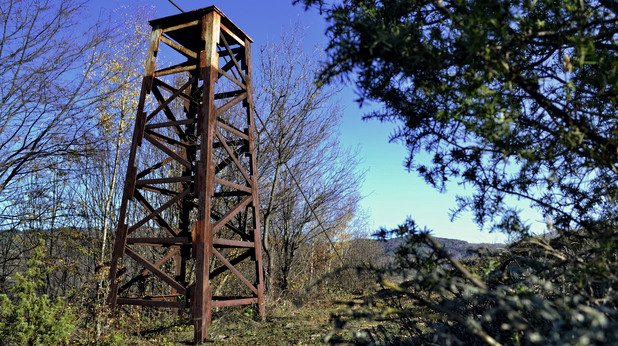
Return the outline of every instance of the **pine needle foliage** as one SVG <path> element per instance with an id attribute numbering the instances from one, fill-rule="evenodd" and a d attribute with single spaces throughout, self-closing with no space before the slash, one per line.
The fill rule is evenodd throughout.
<path id="1" fill-rule="evenodd" d="M 62 299 L 52 300 L 45 294 L 39 293 L 44 286 L 44 280 L 47 268 L 44 259 L 44 248 L 42 244 L 33 251 L 32 257 L 28 260 L 25 272 L 15 274 L 14 284 L 9 290 L 8 294 L 0 294 L 0 345 L 57 345 L 68 344 L 70 335 L 75 328 L 75 315 L 71 308 Z"/>

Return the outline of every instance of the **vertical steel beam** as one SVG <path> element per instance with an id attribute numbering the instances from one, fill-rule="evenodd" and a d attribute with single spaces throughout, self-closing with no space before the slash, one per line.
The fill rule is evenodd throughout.
<path id="1" fill-rule="evenodd" d="M 219 40 L 220 15 L 214 11 L 203 15 L 202 22 L 201 38 L 204 43 L 204 48 L 200 53 L 199 70 L 203 81 L 202 104 L 198 117 L 198 133 L 200 133 L 200 151 L 196 181 L 198 187 L 199 205 L 197 225 L 194 241 L 194 255 L 196 259 L 196 280 L 193 311 L 195 342 L 200 342 L 206 338 L 209 325 L 211 321 L 211 313 L 212 290 L 210 286 L 209 269 L 212 252 L 212 225 L 210 221 L 210 214 L 212 199 L 214 192 L 214 161 L 212 148 L 215 134 L 216 112 L 214 101 L 214 89 L 218 74 L 218 63 L 217 44 Z"/>
<path id="2" fill-rule="evenodd" d="M 137 170 L 135 163 L 137 150 L 143 139 L 146 116 L 144 109 L 147 94 L 151 91 L 156 65 L 156 56 L 159 49 L 159 44 L 161 33 L 161 29 L 153 29 L 150 39 L 150 43 L 145 65 L 145 72 L 142 82 L 141 90 L 138 103 L 136 119 L 127 167 L 124 186 L 119 215 L 119 219 L 116 234 L 114 248 L 110 265 L 110 293 L 108 297 L 108 302 L 111 308 L 115 308 L 117 302 L 118 284 L 117 273 L 118 265 L 118 261 L 123 258 L 126 245 L 127 230 L 126 217 L 128 202 L 132 199 L 134 194 Z"/>
<path id="3" fill-rule="evenodd" d="M 258 292 L 258 303 L 259 313 L 263 321 L 266 317 L 264 295 L 264 284 L 262 260 L 261 225 L 258 205 L 260 206 L 257 176 L 257 163 L 254 137 L 256 130 L 254 113 L 252 76 L 251 47 L 251 42 L 245 38 L 244 52 L 245 58 L 243 62 L 243 68 L 246 74 L 245 82 L 247 87 L 247 97 L 244 102 L 247 114 L 249 144 L 250 172 L 252 179 L 252 192 L 253 202 L 252 213 L 254 214 L 252 227 L 254 231 L 253 236 L 255 247 L 256 281 Z"/>

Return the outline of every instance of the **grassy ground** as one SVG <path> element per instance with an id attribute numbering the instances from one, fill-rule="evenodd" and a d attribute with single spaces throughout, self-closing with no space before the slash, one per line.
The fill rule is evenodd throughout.
<path id="1" fill-rule="evenodd" d="M 331 316 L 345 311 L 348 307 L 344 302 L 354 300 L 352 296 L 335 296 L 316 300 L 297 306 L 283 299 L 269 304 L 266 321 L 262 323 L 252 308 L 229 308 L 216 311 L 209 332 L 208 343 L 238 345 L 311 345 L 322 344 L 331 338 L 338 339 L 342 338 L 350 340 L 351 336 L 365 328 L 370 327 L 370 323 L 359 321 L 346 325 L 335 333 Z M 136 311 L 132 314 L 122 316 L 122 322 L 116 323 L 116 327 L 108 332 L 96 344 L 105 345 L 184 345 L 191 344 L 194 329 L 186 318 L 172 318 L 171 313 L 160 318 L 145 318 Z"/>

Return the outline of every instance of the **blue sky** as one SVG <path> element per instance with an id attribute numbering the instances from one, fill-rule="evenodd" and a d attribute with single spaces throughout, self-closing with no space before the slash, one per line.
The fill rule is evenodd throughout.
<path id="1" fill-rule="evenodd" d="M 360 108 L 353 100 L 357 97 L 352 87 L 345 87 L 339 97 L 344 110 L 344 115 L 341 130 L 341 142 L 346 146 L 359 148 L 362 159 L 361 169 L 367 171 L 365 181 L 360 190 L 364 197 L 361 203 L 362 208 L 370 218 L 367 231 L 371 232 L 381 227 L 394 227 L 403 222 L 409 214 L 420 224 L 434 230 L 434 234 L 441 237 L 461 239 L 473 242 L 500 242 L 506 239 L 504 235 L 480 231 L 472 221 L 470 214 L 463 214 L 453 222 L 450 221 L 449 210 L 455 207 L 455 195 L 464 192 L 463 188 L 453 183 L 447 187 L 446 193 L 440 193 L 427 185 L 414 173 L 408 173 L 403 165 L 406 154 L 405 148 L 399 143 L 389 143 L 388 138 L 395 128 L 395 124 L 383 123 L 376 121 L 362 121 L 361 116 L 369 110 Z M 326 23 L 316 12 L 305 12 L 301 6 L 292 6 L 291 0 L 263 1 L 230 0 L 216 1 L 173 0 L 185 11 L 213 5 L 219 8 L 254 40 L 254 45 L 259 46 L 269 41 L 277 41 L 283 32 L 300 23 L 305 29 L 305 48 L 309 52 L 326 45 Z M 132 2 L 134 4 L 153 6 L 156 18 L 179 13 L 177 9 L 166 0 L 142 1 Z M 96 0 L 89 4 L 94 15 L 110 13 L 114 8 L 127 5 L 127 1 L 109 0 Z M 535 213 L 530 212 L 528 222 L 532 225 L 534 230 L 541 231 L 544 224 Z M 522 203 L 519 207 L 526 208 L 526 204 Z M 254 54 L 260 50 L 253 48 Z"/>

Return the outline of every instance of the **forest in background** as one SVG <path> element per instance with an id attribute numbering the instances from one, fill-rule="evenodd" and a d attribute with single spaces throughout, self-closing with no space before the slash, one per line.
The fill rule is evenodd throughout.
<path id="1" fill-rule="evenodd" d="M 318 9 L 329 21 L 327 55 L 308 56 L 302 53 L 302 30 L 295 28 L 293 37 L 263 45 L 255 65 L 256 110 L 267 128 L 258 127 L 259 180 L 269 306 L 297 306 L 329 297 L 346 301 L 345 307 L 328 317 L 329 331 L 321 330 L 310 342 L 389 344 L 590 345 L 618 341 L 618 255 L 618 117 L 618 7 L 613 1 L 382 1 L 348 0 L 337 2 L 308 0 L 296 2 Z M 76 25 L 85 8 L 79 1 L 10 0 L 2 3 L 0 49 L 0 255 L 0 344 L 131 343 L 127 330 L 159 321 L 163 312 L 146 309 L 111 318 L 105 306 L 107 272 L 148 35 L 150 14 L 145 8 L 111 22 L 102 21 L 87 29 Z M 370 240 L 358 203 L 361 175 L 355 170 L 358 154 L 340 146 L 337 138 L 341 114 L 335 101 L 339 81 L 354 82 L 364 99 L 381 102 L 385 108 L 367 116 L 401 125 L 392 138 L 409 148 L 407 167 L 439 190 L 450 180 L 470 186 L 471 195 L 458 197 L 459 209 L 472 211 L 478 223 L 510 235 L 514 242 L 505 248 L 482 247 L 462 250 L 448 240 L 432 238 L 429 231 L 408 218 L 399 228 L 377 230 L 376 236 L 384 241 Z M 510 197 L 528 201 L 546 217 L 549 234 L 534 235 L 508 202 Z M 431 164 L 421 164 L 413 159 L 424 151 L 433 155 Z M 240 310 L 236 313 L 251 320 L 256 311 Z M 308 202 L 290 179 L 297 176 Z M 311 211 L 315 209 L 327 233 L 318 224 Z M 276 146 L 264 134 L 265 129 L 277 140 Z"/>

